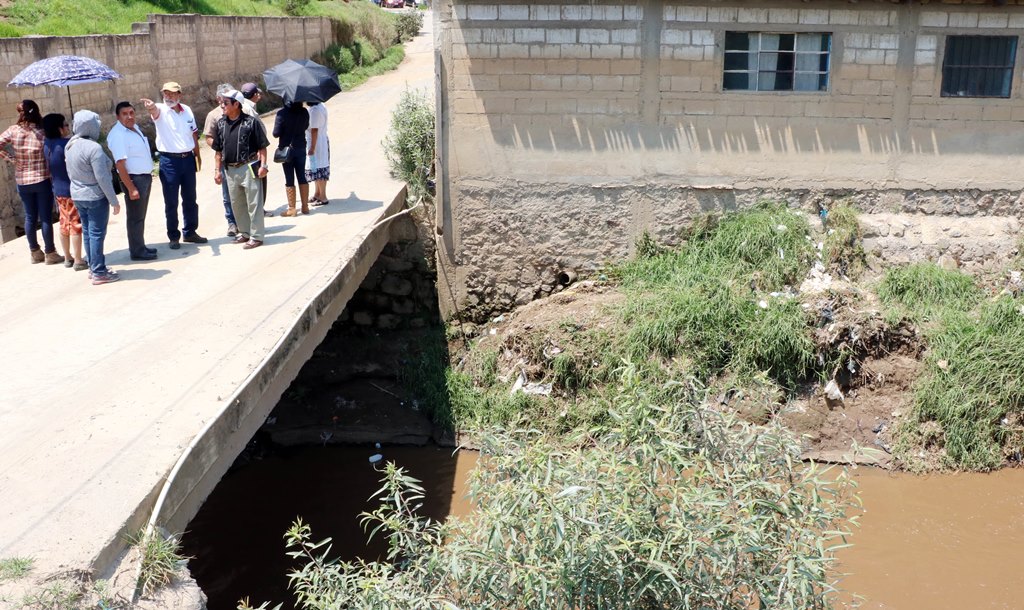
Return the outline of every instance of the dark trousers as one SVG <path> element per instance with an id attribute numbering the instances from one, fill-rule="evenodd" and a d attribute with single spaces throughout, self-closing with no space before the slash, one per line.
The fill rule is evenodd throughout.
<path id="1" fill-rule="evenodd" d="M 306 155 L 304 147 L 293 147 L 287 160 L 282 165 L 285 175 L 286 187 L 294 187 L 296 181 L 300 184 L 307 184 L 307 180 L 305 174 Z"/>
<path id="2" fill-rule="evenodd" d="M 225 210 L 225 217 L 229 225 L 230 224 L 237 224 L 234 215 L 232 208 L 228 189 L 228 185 L 226 171 L 222 168 L 221 174 L 222 180 L 221 182 L 223 202 Z"/>
<path id="3" fill-rule="evenodd" d="M 124 195 L 125 203 L 127 233 L 129 252 L 131 256 L 142 256 L 146 254 L 145 231 L 145 221 L 152 184 L 152 174 L 130 174 L 131 180 L 139 192 L 139 199 L 131 200 L 127 191 Z"/>
<path id="4" fill-rule="evenodd" d="M 198 207 L 196 199 L 196 174 L 195 159 L 193 154 L 183 158 L 164 155 L 160 155 L 159 172 L 164 199 L 167 235 L 171 241 L 180 241 L 181 233 L 178 227 L 178 204 L 180 191 L 182 214 L 184 224 L 183 229 L 186 234 L 197 232 L 199 221 Z"/>
<path id="5" fill-rule="evenodd" d="M 54 202 L 51 181 L 47 179 L 37 183 L 28 185 L 18 185 L 17 190 L 22 201 L 25 218 L 25 233 L 31 251 L 39 249 L 36 231 L 41 226 L 45 253 L 55 252 L 53 225 L 52 217 Z"/>

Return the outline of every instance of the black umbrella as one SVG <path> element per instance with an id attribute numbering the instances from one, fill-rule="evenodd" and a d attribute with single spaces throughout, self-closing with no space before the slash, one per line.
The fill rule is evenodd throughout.
<path id="1" fill-rule="evenodd" d="M 263 74 L 267 90 L 280 96 L 287 102 L 324 102 L 340 92 L 341 88 L 335 71 L 307 59 L 308 60 L 287 60 L 267 70 Z"/>

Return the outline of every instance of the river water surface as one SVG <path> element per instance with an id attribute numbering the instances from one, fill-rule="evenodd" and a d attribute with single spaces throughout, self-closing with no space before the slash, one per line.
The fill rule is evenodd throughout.
<path id="1" fill-rule="evenodd" d="M 850 539 L 854 546 L 840 551 L 841 588 L 862 598 L 862 607 L 872 610 L 972 610 L 1024 609 L 1024 470 L 1005 470 L 990 474 L 912 476 L 859 467 L 854 473 L 864 505 L 860 527 Z M 367 546 L 356 515 L 377 505 L 366 500 L 380 485 L 380 477 L 367 460 L 377 449 L 356 447 L 296 448 L 247 465 L 226 476 L 193 520 L 184 538 L 185 553 L 194 557 L 188 567 L 209 598 L 209 610 L 234 610 L 239 599 L 249 595 L 251 603 L 288 601 L 286 573 L 296 565 L 286 555 L 282 535 L 297 515 L 312 525 L 317 540 L 331 535 L 342 558 L 379 557 L 385 548 L 379 543 Z M 448 449 L 399 447 L 380 450 L 386 459 L 394 461 L 425 482 L 427 494 L 426 514 L 434 518 L 467 514 L 472 508 L 464 497 L 466 476 L 476 463 L 476 454 L 466 451 L 453 456 Z"/>

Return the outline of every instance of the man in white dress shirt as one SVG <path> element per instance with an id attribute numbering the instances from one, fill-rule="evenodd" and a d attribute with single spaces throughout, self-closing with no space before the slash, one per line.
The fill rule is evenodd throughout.
<path id="1" fill-rule="evenodd" d="M 157 258 L 156 249 L 147 247 L 145 241 L 145 222 L 152 185 L 153 160 L 148 139 L 136 124 L 135 109 L 129 101 L 122 101 L 114 108 L 117 121 L 108 133 L 106 142 L 113 158 L 118 175 L 124 188 L 127 233 L 130 258 L 134 260 L 152 260 Z"/>
<path id="2" fill-rule="evenodd" d="M 198 129 L 191 107 L 181 103 L 181 86 L 176 82 L 167 82 L 162 86 L 163 103 L 157 103 L 145 98 L 141 99 L 156 127 L 156 144 L 160 159 L 159 173 L 163 192 L 168 236 L 171 250 L 180 248 L 180 241 L 205 244 L 208 240 L 197 233 L 199 218 L 196 196 L 196 174 L 201 168 L 201 159 L 199 154 Z M 178 227 L 178 206 L 179 190 L 184 224 L 182 233 Z"/>

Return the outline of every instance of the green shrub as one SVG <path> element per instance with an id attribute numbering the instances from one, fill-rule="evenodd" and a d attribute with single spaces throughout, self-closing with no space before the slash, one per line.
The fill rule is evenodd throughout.
<path id="1" fill-rule="evenodd" d="M 915 322 L 935 321 L 949 313 L 969 311 L 981 299 L 981 292 L 971 277 L 959 271 L 950 271 L 942 268 L 931 262 L 925 262 L 888 270 L 879 286 L 878 293 L 883 303 L 889 307 L 888 317 L 892 320 L 900 318 L 905 318 Z"/>
<path id="2" fill-rule="evenodd" d="M 433 106 L 425 91 L 414 91 L 407 89 L 402 95 L 392 114 L 390 130 L 383 143 L 384 151 L 393 175 L 409 185 L 410 192 L 415 198 L 428 194 L 427 182 L 432 171 L 435 152 L 435 119 Z"/>
<path id="3" fill-rule="evenodd" d="M 417 514 L 425 490 L 393 463 L 384 467 L 379 509 L 361 516 L 370 536 L 388 540 L 388 560 L 340 562 L 328 558 L 327 541 L 314 543 L 310 527 L 298 520 L 285 536 L 290 555 L 303 563 L 290 577 L 299 606 L 311 610 L 342 608 L 384 608 L 400 610 L 543 608 L 548 610 L 665 608 L 810 610 L 830 608 L 835 589 L 832 552 L 845 541 L 845 511 L 852 503 L 849 480 L 800 464 L 798 443 L 780 428 L 755 428 L 699 405 L 700 395 L 687 395 L 678 383 L 665 390 L 677 398 L 665 403 L 653 402 L 634 370 L 625 372 L 612 416 L 604 427 L 560 438 L 547 436 L 528 428 L 480 433 L 484 456 L 469 482 L 475 511 L 467 518 L 435 523 Z"/>
<path id="4" fill-rule="evenodd" d="M 348 48 L 340 48 L 337 53 L 336 58 L 336 68 L 339 73 L 347 73 L 352 71 L 356 66 L 356 62 L 352 51 Z"/>
<path id="5" fill-rule="evenodd" d="M 363 66 L 369 66 L 374 64 L 380 59 L 381 55 L 380 50 L 369 41 L 361 37 L 357 37 L 353 45 L 353 55 L 358 47 L 358 65 Z"/>
<path id="6" fill-rule="evenodd" d="M 397 15 L 396 23 L 396 27 L 399 43 L 411 40 L 418 35 L 422 28 L 424 20 L 423 13 L 418 12 L 404 12 Z"/>
<path id="7" fill-rule="evenodd" d="M 901 434 L 904 438 L 902 457 L 912 463 L 915 457 L 909 454 L 919 448 L 913 438 L 921 436 L 920 428 L 930 422 L 939 424 L 939 441 L 944 451 L 945 466 L 973 470 L 997 469 L 1007 457 L 1020 455 L 1024 450 L 1024 314 L 1020 301 L 1005 295 L 997 300 L 984 303 L 976 314 L 957 313 L 946 316 L 942 326 L 929 333 L 929 349 L 925 371 L 915 386 L 913 412 Z"/>

